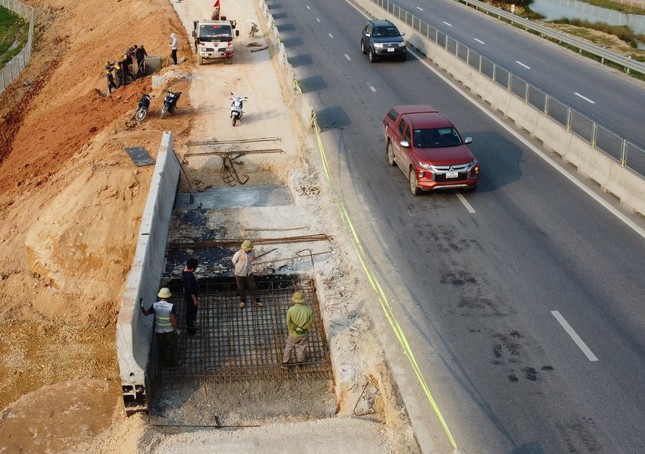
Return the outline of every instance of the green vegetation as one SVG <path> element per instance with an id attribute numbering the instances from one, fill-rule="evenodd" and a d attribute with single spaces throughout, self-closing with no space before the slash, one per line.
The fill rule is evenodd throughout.
<path id="1" fill-rule="evenodd" d="M 632 7 L 628 5 L 614 2 L 609 0 L 584 0 L 584 2 L 593 5 L 629 14 L 634 14 L 641 15 L 645 14 L 645 8 Z"/>
<path id="2" fill-rule="evenodd" d="M 641 15 L 645 14 L 645 8 L 634 7 L 609 0 L 580 0 L 588 4 L 629 14 L 634 14 Z M 488 0 L 487 2 L 503 9 L 510 10 L 510 5 L 513 4 L 517 7 L 520 7 L 524 9 L 530 9 L 530 6 L 533 2 L 533 0 Z"/>
<path id="3" fill-rule="evenodd" d="M 10 60 L 22 50 L 28 39 L 29 23 L 11 11 L 4 8 L 0 7 L 0 68 L 4 67 Z"/>
<path id="4" fill-rule="evenodd" d="M 627 26 L 624 25 L 620 26 L 612 25 L 602 22 L 591 22 L 586 20 L 562 18 L 550 22 L 560 24 L 565 24 L 583 28 L 596 30 L 606 34 L 613 35 L 617 37 L 621 40 L 627 43 L 633 48 L 637 48 L 637 42 L 641 41 L 645 42 L 645 36 L 636 34 Z"/>

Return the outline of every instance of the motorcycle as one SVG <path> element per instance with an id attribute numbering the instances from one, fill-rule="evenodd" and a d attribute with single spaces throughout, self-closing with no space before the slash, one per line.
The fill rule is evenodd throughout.
<path id="1" fill-rule="evenodd" d="M 135 113 L 135 120 L 139 122 L 143 121 L 147 115 L 151 99 L 150 95 L 146 94 L 143 94 L 139 101 L 137 109 Z"/>
<path id="2" fill-rule="evenodd" d="M 176 107 L 177 102 L 182 92 L 177 92 L 167 91 L 168 94 L 166 95 L 160 116 L 162 120 L 167 112 L 173 114 Z"/>
<path id="3" fill-rule="evenodd" d="M 232 101 L 230 108 L 230 117 L 232 120 L 232 125 L 235 126 L 237 121 L 240 121 L 243 116 L 243 105 L 244 101 L 248 99 L 247 97 L 233 96 L 235 95 L 231 92 L 230 100 Z"/>
<path id="4" fill-rule="evenodd" d="M 251 22 L 251 27 L 249 33 L 249 38 L 253 39 L 259 31 L 259 28 L 257 24 L 253 22 Z"/>

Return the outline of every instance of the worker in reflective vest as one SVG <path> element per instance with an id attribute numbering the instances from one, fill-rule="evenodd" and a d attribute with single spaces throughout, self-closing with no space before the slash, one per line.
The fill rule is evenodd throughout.
<path id="1" fill-rule="evenodd" d="M 159 301 L 155 302 L 149 309 L 144 308 L 142 302 L 140 307 L 144 315 L 155 314 L 155 336 L 157 340 L 161 362 L 163 367 L 179 367 L 179 361 L 177 343 L 178 326 L 177 322 L 175 305 L 168 300 L 172 295 L 169 289 L 165 287 L 158 292 Z"/>

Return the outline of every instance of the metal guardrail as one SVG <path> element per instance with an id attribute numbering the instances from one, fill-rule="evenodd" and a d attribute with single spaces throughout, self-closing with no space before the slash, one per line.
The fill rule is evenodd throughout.
<path id="1" fill-rule="evenodd" d="M 34 8 L 24 4 L 16 0 L 0 0 L 0 6 L 12 11 L 25 19 L 29 21 L 28 41 L 21 51 L 8 62 L 5 67 L 0 70 L 0 93 L 4 92 L 7 86 L 13 82 L 27 65 L 31 56 L 34 25 Z"/>
<path id="2" fill-rule="evenodd" d="M 587 142 L 593 147 L 603 152 L 642 177 L 645 176 L 645 149 L 632 143 L 597 123 L 546 93 L 528 83 L 504 68 L 489 60 L 389 0 L 368 0 L 385 10 L 429 40 L 435 43 L 485 76 L 536 109 L 560 124 L 569 131 Z M 480 2 L 477 6 L 484 5 Z"/>
<path id="3" fill-rule="evenodd" d="M 624 67 L 628 74 L 630 70 L 645 75 L 645 63 L 630 59 L 630 58 L 599 46 L 597 46 L 584 39 L 573 36 L 536 23 L 528 19 L 523 18 L 504 10 L 487 4 L 481 1 L 457 0 L 476 9 L 485 11 L 488 14 L 496 16 L 505 19 L 514 25 L 517 24 L 526 30 L 538 33 L 542 36 L 561 42 L 580 50 L 599 57 L 603 65 L 606 60 L 618 65 Z"/>

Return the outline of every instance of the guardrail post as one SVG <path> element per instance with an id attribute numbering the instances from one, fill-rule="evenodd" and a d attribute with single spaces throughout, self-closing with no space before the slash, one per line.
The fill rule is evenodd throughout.
<path id="1" fill-rule="evenodd" d="M 622 143 L 620 159 L 620 164 L 622 167 L 626 167 L 626 160 L 627 144 L 627 140 L 625 139 L 623 139 Z"/>
<path id="2" fill-rule="evenodd" d="M 593 122 L 592 135 L 592 139 L 591 143 L 592 147 L 596 148 L 597 138 L 597 123 L 595 122 Z"/>
<path id="3" fill-rule="evenodd" d="M 548 114 L 549 100 L 549 96 L 547 93 L 545 96 L 544 114 L 546 117 Z"/>
<path id="4" fill-rule="evenodd" d="M 567 108 L 566 127 L 567 131 L 570 131 L 571 129 L 571 108 L 569 107 Z M 594 122 L 594 129 L 596 124 Z M 591 135 L 595 136 L 595 133 Z M 593 147 L 593 142 L 592 145 Z"/>

